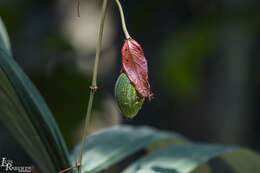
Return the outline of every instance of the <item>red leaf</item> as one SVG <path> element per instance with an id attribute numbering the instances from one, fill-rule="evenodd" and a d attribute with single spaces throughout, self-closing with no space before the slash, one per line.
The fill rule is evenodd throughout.
<path id="1" fill-rule="evenodd" d="M 144 55 L 143 51 L 141 47 L 135 40 L 131 39 L 126 39 L 122 49 L 122 61 L 123 67 L 121 71 L 125 72 L 127 76 L 137 91 L 140 95 L 146 98 L 147 96 L 151 101 L 150 86 L 148 80 L 148 68 L 147 61 Z"/>

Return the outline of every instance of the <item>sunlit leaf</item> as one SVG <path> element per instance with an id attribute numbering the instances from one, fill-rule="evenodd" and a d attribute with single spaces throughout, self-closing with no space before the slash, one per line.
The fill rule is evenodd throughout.
<path id="1" fill-rule="evenodd" d="M 95 173 L 109 167 L 114 164 L 144 148 L 152 144 L 162 140 L 173 139 L 177 140 L 181 139 L 185 142 L 185 139 L 179 135 L 174 134 L 166 132 L 160 131 L 147 127 L 140 127 L 120 126 L 111 129 L 100 132 L 90 136 L 86 140 L 86 144 L 85 148 L 86 150 L 83 156 L 83 166 L 82 168 L 84 172 L 88 172 Z M 79 144 L 75 149 L 72 154 L 72 159 L 73 163 L 77 162 L 80 146 Z"/>
<path id="2" fill-rule="evenodd" d="M 194 170 L 199 166 L 209 160 L 225 152 L 231 151 L 237 148 L 235 147 L 229 147 L 218 145 L 196 144 L 186 143 L 184 144 L 180 144 L 164 148 L 157 151 L 151 153 L 147 155 L 135 162 L 122 172 L 125 173 L 159 173 L 157 172 L 164 173 L 188 173 Z"/>

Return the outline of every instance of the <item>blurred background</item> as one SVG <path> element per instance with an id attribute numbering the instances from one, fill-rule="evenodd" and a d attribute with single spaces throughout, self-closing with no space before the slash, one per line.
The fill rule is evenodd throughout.
<path id="1" fill-rule="evenodd" d="M 147 125 L 161 129 L 180 133 L 194 141 L 241 145 L 259 151 L 260 147 L 260 106 L 260 58 L 258 53 L 260 42 L 260 2 L 255 0 L 218 0 L 184 0 L 180 1 L 166 0 L 161 1 L 153 0 L 121 0 L 125 13 L 128 29 L 132 37 L 142 45 L 149 64 L 149 79 L 154 98 L 152 102 L 146 101 L 137 117 L 132 120 L 124 120 L 114 100 L 114 86 L 121 68 L 121 48 L 124 41 L 118 9 L 114 1 L 110 1 L 105 26 L 103 46 L 100 60 L 98 81 L 99 89 L 95 98 L 94 107 L 89 133 L 108 127 L 120 124 Z M 33 81 L 51 109 L 70 149 L 80 140 L 87 105 L 96 45 L 102 0 L 81 0 L 81 18 L 77 17 L 76 5 L 74 1 L 58 0 L 0 0 L 0 15 L 5 23 L 10 37 L 15 59 Z M 12 151 L 17 145 L 4 127 L 0 125 L 0 151 Z"/>

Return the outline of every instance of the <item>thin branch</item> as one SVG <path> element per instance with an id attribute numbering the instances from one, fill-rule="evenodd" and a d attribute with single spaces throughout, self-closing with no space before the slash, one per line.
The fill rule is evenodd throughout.
<path id="1" fill-rule="evenodd" d="M 81 166 L 77 164 L 77 165 L 74 166 L 61 171 L 58 173 L 64 173 L 69 171 L 75 168 L 77 168 Z"/>
<path id="2" fill-rule="evenodd" d="M 77 14 L 79 18 L 80 16 L 80 0 L 76 0 L 77 8 Z"/>
<path id="3" fill-rule="evenodd" d="M 85 122 L 84 133 L 83 131 L 82 141 L 78 163 L 80 166 L 78 169 L 79 173 L 81 173 L 83 153 L 86 140 L 86 136 L 89 122 L 91 114 L 92 106 L 95 93 L 98 87 L 97 86 L 97 77 L 98 67 L 101 49 L 102 44 L 102 40 L 104 25 L 107 7 L 107 0 L 103 0 L 103 2 L 101 18 L 99 31 L 98 40 L 96 51 L 95 61 L 94 65 L 92 81 L 92 85 L 90 87 L 90 95 L 89 100 L 86 117 Z"/>
<path id="4" fill-rule="evenodd" d="M 91 113 L 94 96 L 98 88 L 97 85 L 97 77 L 98 67 L 100 55 L 101 50 L 103 33 L 104 27 L 105 18 L 107 9 L 107 0 L 103 0 L 102 12 L 101 17 L 99 32 L 98 37 L 98 41 L 96 50 L 96 54 L 95 59 L 93 71 L 92 84 L 90 87 L 90 93 L 87 111 L 86 115 L 84 131 L 83 132 L 81 145 L 79 158 L 77 164 L 76 162 L 76 166 L 71 167 L 61 171 L 58 173 L 63 173 L 68 171 L 74 168 L 78 168 L 78 172 L 81 173 L 82 171 L 82 161 L 85 143 L 86 143 L 86 136 L 89 122 Z M 78 15 L 80 18 L 80 0 L 76 0 L 78 3 L 77 7 L 78 9 Z"/>

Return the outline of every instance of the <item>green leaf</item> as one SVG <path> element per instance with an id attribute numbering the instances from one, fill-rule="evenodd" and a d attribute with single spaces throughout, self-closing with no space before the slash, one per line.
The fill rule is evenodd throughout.
<path id="1" fill-rule="evenodd" d="M 91 84 L 90 78 L 84 74 L 75 70 L 71 70 L 61 71 L 57 70 L 50 75 L 38 74 L 31 76 L 31 79 L 44 98 L 47 104 L 51 110 L 57 122 L 69 149 L 72 150 L 75 145 L 76 141 L 71 139 L 71 132 L 75 131 L 78 127 L 82 120 L 81 116 L 77 116 L 85 114 L 85 110 L 82 103 L 85 103 L 89 95 L 86 92 L 86 88 L 88 88 Z M 95 96 L 95 104 L 93 108 L 99 109 L 101 101 L 100 96 L 104 95 L 104 90 L 98 92 Z M 85 93 L 87 94 L 81 94 Z"/>
<path id="2" fill-rule="evenodd" d="M 217 156 L 225 152 L 231 151 L 237 148 L 235 147 L 229 147 L 218 145 L 196 144 L 186 143 L 184 144 L 179 144 L 161 149 L 151 153 L 145 156 L 134 163 L 127 168 L 123 173 L 188 173 L 192 171 L 200 165 Z"/>
<path id="3" fill-rule="evenodd" d="M 0 17 L 0 37 L 1 35 L 0 40 L 0 49 L 5 51 L 8 55 L 11 55 L 11 50 L 10 43 L 7 32 L 3 23 Z"/>
<path id="4" fill-rule="evenodd" d="M 84 172 L 88 172 L 95 173 L 109 167 L 145 147 L 162 140 L 173 139 L 177 139 L 175 140 L 181 139 L 184 141 L 186 140 L 179 135 L 170 133 L 156 130 L 152 128 L 146 127 L 136 127 L 124 126 L 121 126 L 110 129 L 94 134 L 90 136 L 86 139 L 86 144 L 85 148 L 86 150 L 83 156 L 83 161 L 82 168 Z M 72 153 L 72 157 L 73 163 L 77 162 L 80 146 L 79 144 Z"/>
<path id="5" fill-rule="evenodd" d="M 260 172 L 260 158 L 259 154 L 257 154 L 249 150 L 241 148 L 237 149 L 239 150 L 235 150 L 230 152 L 224 153 L 221 157 L 236 173 L 251 173 Z"/>
<path id="6" fill-rule="evenodd" d="M 197 168 L 193 171 L 191 172 L 194 173 L 214 173 L 211 169 L 211 167 L 206 163 L 201 164 L 198 168 Z"/>
<path id="7" fill-rule="evenodd" d="M 9 40 L 4 26 L 0 17 L 0 103 L 0 120 L 3 125 L 7 127 L 12 134 L 22 146 L 37 165 L 42 172 L 56 173 L 65 168 L 70 167 L 70 163 L 67 148 L 62 137 L 55 121 L 53 118 L 51 113 L 44 101 L 34 86 L 26 75 L 13 59 L 11 54 Z"/>

